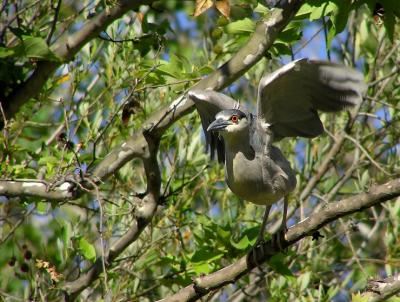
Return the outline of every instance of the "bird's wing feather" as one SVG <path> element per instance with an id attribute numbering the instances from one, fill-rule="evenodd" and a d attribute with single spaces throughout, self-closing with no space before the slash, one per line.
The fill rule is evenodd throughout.
<path id="1" fill-rule="evenodd" d="M 269 75 L 262 78 L 260 82 L 258 91 L 257 116 L 262 121 L 271 125 L 275 140 L 293 136 L 314 137 L 323 132 L 323 126 L 316 111 L 334 112 L 359 104 L 366 89 L 362 74 L 355 70 L 335 63 L 300 59 L 286 65 Z"/>
<path id="2" fill-rule="evenodd" d="M 224 143 L 222 138 L 216 133 L 211 133 L 207 131 L 208 126 L 215 120 L 215 115 L 219 112 L 226 109 L 232 109 L 236 107 L 238 103 L 233 99 L 224 94 L 220 93 L 210 90 L 191 90 L 188 94 L 189 98 L 194 102 L 197 110 L 201 118 L 202 125 L 204 132 L 206 140 L 207 147 L 210 152 L 212 158 L 214 158 L 215 153 L 217 151 L 218 161 L 224 162 Z M 245 112 L 247 112 L 242 108 L 238 108 Z"/>

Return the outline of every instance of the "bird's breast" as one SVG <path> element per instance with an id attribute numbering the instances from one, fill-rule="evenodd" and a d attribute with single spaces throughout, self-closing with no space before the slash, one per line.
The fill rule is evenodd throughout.
<path id="1" fill-rule="evenodd" d="M 290 169 L 290 165 L 283 156 L 283 163 L 279 158 L 275 159 L 257 154 L 252 157 L 246 157 L 241 151 L 226 154 L 226 181 L 231 191 L 239 197 L 256 204 L 265 205 L 274 203 L 294 189 L 296 182 L 293 171 Z"/>

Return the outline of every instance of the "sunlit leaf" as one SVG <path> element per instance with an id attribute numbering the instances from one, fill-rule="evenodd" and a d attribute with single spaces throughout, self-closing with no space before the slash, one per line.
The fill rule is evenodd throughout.
<path id="1" fill-rule="evenodd" d="M 211 0 L 196 0 L 195 10 L 194 15 L 194 17 L 196 17 L 200 15 L 213 6 L 213 1 Z"/>
<path id="2" fill-rule="evenodd" d="M 88 242 L 84 237 L 81 237 L 79 240 L 78 248 L 80 253 L 84 258 L 93 262 L 95 261 L 96 257 L 96 251 L 93 245 Z"/>
<path id="3" fill-rule="evenodd" d="M 230 34 L 246 34 L 254 32 L 255 27 L 255 23 L 251 19 L 247 18 L 244 19 L 229 23 L 226 27 L 226 32 Z"/>
<path id="4" fill-rule="evenodd" d="M 47 213 L 49 207 L 49 203 L 43 202 L 38 202 L 36 205 L 36 209 L 39 214 L 43 214 L 42 215 Z"/>
<path id="5" fill-rule="evenodd" d="M 368 302 L 372 296 L 372 293 L 363 293 L 365 294 L 357 293 L 353 293 L 351 297 L 351 302 Z"/>
<path id="6" fill-rule="evenodd" d="M 218 0 L 215 2 L 215 6 L 218 11 L 224 16 L 227 18 L 229 18 L 230 14 L 230 7 L 229 0 Z"/>

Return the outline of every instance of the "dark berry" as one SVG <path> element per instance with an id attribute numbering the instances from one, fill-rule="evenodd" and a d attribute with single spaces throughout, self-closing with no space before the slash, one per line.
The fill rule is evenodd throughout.
<path id="1" fill-rule="evenodd" d="M 14 266 L 16 262 L 16 259 L 14 255 L 8 262 L 9 267 L 10 266 Z"/>
<path id="2" fill-rule="evenodd" d="M 32 257 L 32 252 L 29 250 L 28 250 L 24 253 L 24 257 L 26 260 L 30 260 Z"/>
<path id="3" fill-rule="evenodd" d="M 24 272 L 25 273 L 29 271 L 29 267 L 28 264 L 24 263 L 20 266 L 21 273 L 22 272 Z"/>
<path id="4" fill-rule="evenodd" d="M 66 134 L 67 133 L 62 132 L 62 134 L 61 132 L 57 138 L 57 140 L 61 142 L 65 142 L 67 137 Z"/>

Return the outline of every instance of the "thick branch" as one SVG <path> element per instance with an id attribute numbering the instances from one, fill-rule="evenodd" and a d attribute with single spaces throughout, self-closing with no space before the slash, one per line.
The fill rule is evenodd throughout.
<path id="1" fill-rule="evenodd" d="M 23 196 L 27 196 L 38 197 L 53 200 L 61 201 L 73 199 L 76 194 L 76 189 L 73 184 L 67 181 L 62 183 L 53 190 L 51 189 L 49 184 L 43 181 L 33 180 L 0 180 L 0 195 L 14 197 Z"/>
<path id="2" fill-rule="evenodd" d="M 357 195 L 340 201 L 327 204 L 322 210 L 314 214 L 290 228 L 286 235 L 287 241 L 282 248 L 289 247 L 303 238 L 312 234 L 329 223 L 340 218 L 365 209 L 394 198 L 400 196 L 400 177 L 381 185 L 373 187 L 366 193 L 361 193 Z M 256 266 L 253 260 L 253 250 L 248 255 L 241 258 L 235 263 L 211 274 L 196 278 L 192 284 L 182 289 L 173 295 L 160 301 L 166 302 L 179 301 L 194 301 L 214 290 L 220 288 L 225 285 L 234 282 L 247 273 Z M 261 249 L 261 247 L 256 248 L 257 262 L 261 263 L 267 260 L 273 255 L 279 252 L 279 248 L 270 241 L 266 241 Z"/>
<path id="3" fill-rule="evenodd" d="M 400 293 L 400 275 L 389 277 L 382 280 L 378 280 L 374 279 L 368 280 L 367 292 L 363 294 L 364 297 L 368 297 L 368 302 L 376 302 L 385 301 L 391 297 Z"/>
<path id="4" fill-rule="evenodd" d="M 59 40 L 56 44 L 51 47 L 54 53 L 64 62 L 70 61 L 74 56 L 84 45 L 97 36 L 110 24 L 117 19 L 130 10 L 136 9 L 142 5 L 150 4 L 155 0 L 142 0 L 138 1 L 120 0 L 115 6 L 107 8 L 102 12 L 87 21 L 79 30 L 71 34 L 67 31 Z M 62 62 L 58 62 L 40 61 L 31 76 L 24 82 L 17 87 L 5 101 L 1 100 L 7 118 L 12 117 L 19 109 L 23 105 L 31 98 L 36 96 L 41 90 L 46 81 L 52 76 L 54 71 Z"/>

